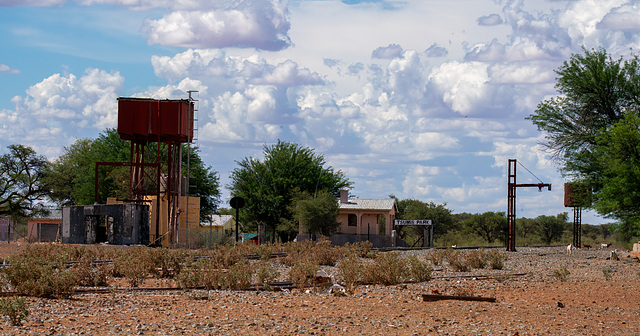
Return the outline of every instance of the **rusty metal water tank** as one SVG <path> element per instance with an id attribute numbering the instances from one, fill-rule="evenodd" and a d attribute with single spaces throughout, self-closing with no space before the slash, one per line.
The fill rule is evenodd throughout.
<path id="1" fill-rule="evenodd" d="M 166 99 L 162 100 L 149 98 L 118 97 L 118 132 L 122 140 L 141 141 L 163 141 L 191 142 L 193 138 L 193 129 L 194 115 L 193 102 L 187 99 L 173 100 Z"/>
<path id="2" fill-rule="evenodd" d="M 592 191 L 589 187 L 582 183 L 574 182 L 569 182 L 564 184 L 564 207 L 587 207 L 591 205 L 591 195 Z"/>

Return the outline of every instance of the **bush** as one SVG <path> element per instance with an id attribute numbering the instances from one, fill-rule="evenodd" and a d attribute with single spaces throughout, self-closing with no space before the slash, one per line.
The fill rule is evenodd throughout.
<path id="1" fill-rule="evenodd" d="M 427 253 L 427 257 L 426 258 L 435 266 L 441 265 L 444 261 L 448 260 L 449 256 L 455 251 L 451 248 L 446 248 L 448 249 L 432 249 Z"/>
<path id="2" fill-rule="evenodd" d="M 244 290 L 249 288 L 251 284 L 251 280 L 252 272 L 246 259 L 231 266 L 228 271 L 223 278 L 223 283 L 225 284 L 226 288 Z"/>
<path id="3" fill-rule="evenodd" d="M 563 282 L 567 280 L 569 275 L 570 275 L 570 271 L 564 266 L 559 269 L 557 269 L 553 270 L 553 276 L 557 279 Z"/>
<path id="4" fill-rule="evenodd" d="M 407 262 L 409 266 L 409 273 L 411 278 L 415 282 L 425 282 L 431 280 L 432 267 L 425 262 L 419 259 L 416 256 L 412 255 L 408 257 Z"/>
<path id="5" fill-rule="evenodd" d="M 506 253 L 498 251 L 498 250 L 493 249 L 486 253 L 486 257 L 488 260 L 489 264 L 492 269 L 500 270 L 504 268 L 504 261 L 506 261 L 507 257 Z"/>
<path id="6" fill-rule="evenodd" d="M 278 272 L 269 261 L 263 260 L 258 263 L 256 272 L 257 282 L 262 285 L 266 287 L 269 283 L 273 283 L 277 278 Z"/>
<path id="7" fill-rule="evenodd" d="M 12 326 L 18 326 L 22 325 L 22 320 L 26 318 L 29 314 L 29 313 L 26 307 L 26 301 L 24 297 L 13 296 L 13 298 L 5 297 L 0 299 L 0 312 L 4 315 L 8 317 Z"/>
<path id="8" fill-rule="evenodd" d="M 471 252 L 466 253 L 465 259 L 466 265 L 467 263 L 468 268 L 472 268 L 481 269 L 485 267 L 487 263 L 487 261 L 485 258 L 485 253 L 483 248 L 476 250 L 469 251 Z"/>
<path id="9" fill-rule="evenodd" d="M 71 296 L 76 283 L 76 276 L 75 271 L 66 267 L 66 261 L 59 255 L 55 255 L 49 256 L 49 260 L 27 254 L 10 259 L 11 266 L 3 268 L 2 272 L 5 274 L 6 279 L 16 292 L 21 295 L 40 297 L 48 297 L 67 298 Z"/>
<path id="10" fill-rule="evenodd" d="M 317 264 L 312 262 L 308 260 L 302 260 L 292 266 L 289 272 L 289 277 L 292 282 L 296 286 L 301 289 L 306 285 L 311 284 L 319 267 Z"/>
<path id="11" fill-rule="evenodd" d="M 406 264 L 404 259 L 399 254 L 391 252 L 379 254 L 374 261 L 374 262 L 367 267 L 365 278 L 365 282 L 371 282 L 384 285 L 393 285 L 402 283 L 407 276 Z"/>
<path id="12" fill-rule="evenodd" d="M 457 251 L 453 251 L 450 256 L 449 254 L 448 261 L 453 270 L 457 272 L 465 272 L 469 271 L 469 266 L 463 252 Z"/>
<path id="13" fill-rule="evenodd" d="M 82 286 L 98 287 L 99 286 L 108 286 L 108 276 L 112 273 L 108 265 L 104 263 L 96 263 L 94 266 L 91 261 L 83 257 L 77 264 L 72 267 L 76 274 L 77 285 Z"/>
<path id="14" fill-rule="evenodd" d="M 357 285 L 361 282 L 364 263 L 362 261 L 358 256 L 354 255 L 350 255 L 340 260 L 340 261 L 337 265 L 342 283 L 347 293 L 353 294 Z"/>

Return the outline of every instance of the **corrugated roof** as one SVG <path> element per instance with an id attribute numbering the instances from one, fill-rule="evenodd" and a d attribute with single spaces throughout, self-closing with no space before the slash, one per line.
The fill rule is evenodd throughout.
<path id="1" fill-rule="evenodd" d="M 212 215 L 211 218 L 211 226 L 223 226 L 231 220 L 233 219 L 233 215 Z M 199 224 L 202 226 L 210 226 L 210 224 L 206 222 L 203 222 Z"/>
<path id="2" fill-rule="evenodd" d="M 348 199 L 348 203 L 339 203 L 341 209 L 346 209 L 369 210 L 392 210 L 395 204 L 395 199 L 368 199 L 352 198 Z"/>

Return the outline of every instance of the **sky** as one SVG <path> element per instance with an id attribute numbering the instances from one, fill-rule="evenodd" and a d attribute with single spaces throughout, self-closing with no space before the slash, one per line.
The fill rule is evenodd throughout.
<path id="1" fill-rule="evenodd" d="M 117 127 L 117 97 L 188 98 L 187 90 L 197 90 L 197 145 L 204 162 L 220 174 L 224 206 L 228 207 L 230 173 L 244 157 L 263 158 L 263 147 L 284 140 L 311 148 L 354 183 L 351 193 L 358 197 L 412 199 L 443 204 L 454 212 L 507 211 L 507 159 L 518 159 L 517 183 L 552 183 L 552 191 L 523 188 L 517 189 L 517 217 L 534 217 L 572 211 L 562 205 L 564 178 L 544 145 L 544 137 L 527 118 L 542 100 L 555 96 L 556 68 L 583 48 L 603 48 L 615 58 L 626 57 L 640 50 L 640 1 L 618 0 L 289 0 L 0 0 L 0 154 L 6 153 L 8 144 L 24 144 L 52 161 L 77 139 L 94 138 L 106 129 Z M 591 211 L 584 211 L 581 222 L 593 224 L 608 222 Z"/>

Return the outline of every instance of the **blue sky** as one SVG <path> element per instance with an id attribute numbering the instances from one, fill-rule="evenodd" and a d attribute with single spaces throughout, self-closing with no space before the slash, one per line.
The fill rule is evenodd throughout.
<path id="1" fill-rule="evenodd" d="M 262 147 L 280 139 L 311 147 L 355 183 L 352 193 L 362 198 L 384 198 L 389 195 L 445 204 L 455 212 L 506 211 L 507 160 L 514 157 L 544 182 L 553 183 L 552 192 L 519 189 L 516 215 L 532 217 L 569 211 L 562 205 L 564 178 L 557 172 L 557 165 L 539 144 L 544 138 L 527 119 L 540 101 L 555 95 L 553 70 L 582 48 L 604 48 L 615 57 L 626 56 L 640 48 L 640 12 L 637 1 L 613 0 L 536 1 L 518 0 L 404 0 L 400 1 L 270 0 L 0 0 L 0 154 L 13 142 L 28 145 L 52 160 L 77 139 L 97 136 L 104 128 L 117 126 L 117 96 L 187 98 L 187 90 L 199 90 L 198 143 L 204 161 L 220 174 L 223 185 L 229 184 L 229 174 L 245 156 L 261 157 Z M 518 183 L 539 182 L 524 169 L 518 169 Z M 596 224 L 606 221 L 587 211 L 582 222 Z"/>

